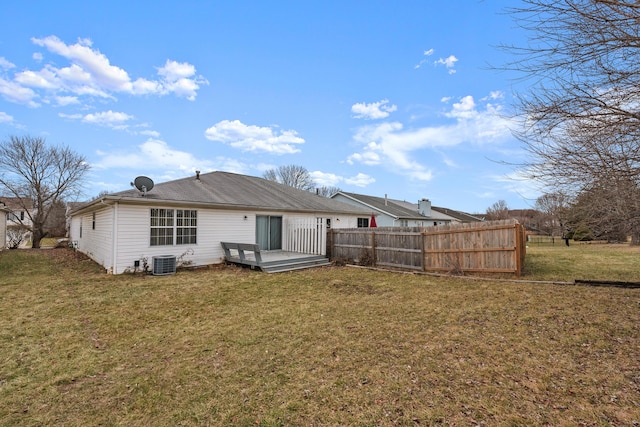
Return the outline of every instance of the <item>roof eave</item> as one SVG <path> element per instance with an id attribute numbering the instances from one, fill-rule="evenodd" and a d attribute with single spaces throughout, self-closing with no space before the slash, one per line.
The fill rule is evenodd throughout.
<path id="1" fill-rule="evenodd" d="M 366 213 L 363 211 L 347 211 L 319 209 L 295 208 L 282 208 L 266 206 L 261 206 L 241 204 L 218 203 L 191 201 L 182 201 L 171 199 L 160 199 L 140 197 L 112 196 L 108 195 L 97 199 L 70 212 L 70 216 L 77 215 L 95 209 L 95 206 L 99 204 L 111 205 L 115 203 L 123 203 L 137 205 L 151 205 L 197 207 L 234 210 L 251 210 L 264 211 L 291 212 L 332 214 L 361 215 Z"/>

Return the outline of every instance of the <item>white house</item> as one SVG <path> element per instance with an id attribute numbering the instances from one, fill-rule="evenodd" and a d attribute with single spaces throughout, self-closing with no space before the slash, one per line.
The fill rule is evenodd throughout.
<path id="1" fill-rule="evenodd" d="M 35 210 L 32 201 L 26 199 L 22 199 L 14 197 L 0 197 L 0 205 L 4 206 L 4 209 L 8 211 L 5 216 L 6 220 L 5 233 L 1 236 L 6 236 L 3 242 L 12 246 L 14 243 L 25 242 L 29 240 L 31 236 L 31 229 L 32 225 L 31 216 L 35 214 Z"/>
<path id="2" fill-rule="evenodd" d="M 154 257 L 175 256 L 180 262 L 195 266 L 214 264 L 225 261 L 221 242 L 259 244 L 261 250 L 280 250 L 325 255 L 326 231 L 327 227 L 342 228 L 357 227 L 358 218 L 368 217 L 366 210 L 309 192 L 286 186 L 260 178 L 224 172 L 201 174 L 197 172 L 195 176 L 158 184 L 143 190 L 133 189 L 104 196 L 78 207 L 70 212 L 70 238 L 75 247 L 99 263 L 110 273 L 117 274 L 140 269 Z"/>
<path id="3" fill-rule="evenodd" d="M 6 247 L 7 237 L 7 217 L 10 211 L 1 201 L 0 204 L 0 251 Z"/>
<path id="4" fill-rule="evenodd" d="M 432 206 L 430 201 L 424 198 L 415 203 L 392 199 L 385 196 L 384 198 L 339 191 L 331 196 L 332 199 L 359 207 L 369 211 L 370 215 L 374 215 L 378 227 L 392 226 L 417 227 L 443 225 L 455 222 L 473 222 L 482 220 L 471 215 L 455 210 Z M 358 227 L 369 227 L 370 219 L 359 220 Z"/>

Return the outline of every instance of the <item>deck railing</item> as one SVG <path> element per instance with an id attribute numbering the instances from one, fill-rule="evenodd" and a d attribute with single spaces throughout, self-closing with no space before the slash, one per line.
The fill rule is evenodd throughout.
<path id="1" fill-rule="evenodd" d="M 322 255 L 326 255 L 326 230 L 325 219 L 319 217 L 310 219 L 306 218 L 294 218 L 286 220 L 283 235 L 283 250 L 307 254 Z"/>

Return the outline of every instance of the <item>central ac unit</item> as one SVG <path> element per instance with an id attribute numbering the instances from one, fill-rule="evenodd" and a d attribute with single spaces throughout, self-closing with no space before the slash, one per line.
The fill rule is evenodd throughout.
<path id="1" fill-rule="evenodd" d="M 170 255 L 166 255 L 164 256 L 155 256 L 152 258 L 153 266 L 152 275 L 161 275 L 176 274 L 176 256 Z"/>

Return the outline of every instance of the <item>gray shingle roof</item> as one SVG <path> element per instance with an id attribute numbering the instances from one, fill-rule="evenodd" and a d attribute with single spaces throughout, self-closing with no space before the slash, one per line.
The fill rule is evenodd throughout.
<path id="1" fill-rule="evenodd" d="M 417 212 L 417 204 L 415 209 L 410 209 L 395 202 L 395 200 L 365 195 L 345 192 L 340 192 L 340 194 L 350 197 L 368 205 L 380 211 L 386 212 L 390 215 L 399 219 L 411 219 L 422 220 L 426 218 Z"/>
<path id="2" fill-rule="evenodd" d="M 399 219 L 415 219 L 419 220 L 426 218 L 418 212 L 418 204 L 400 200 L 370 196 L 360 194 L 344 192 L 339 193 L 362 202 L 377 209 L 385 212 Z M 450 217 L 455 218 L 462 222 L 470 222 L 483 221 L 481 219 L 463 212 L 441 207 L 431 206 L 431 210 L 444 214 Z"/>
<path id="3" fill-rule="evenodd" d="M 458 211 L 452 209 L 437 207 L 432 206 L 431 209 L 444 214 L 455 218 L 463 222 L 480 222 L 484 220 L 482 219 L 464 212 Z"/>
<path id="4" fill-rule="evenodd" d="M 167 182 L 155 184 L 152 190 L 143 195 L 137 189 L 133 189 L 107 195 L 104 199 L 144 203 L 176 202 L 186 204 L 190 203 L 225 208 L 238 208 L 285 211 L 362 214 L 367 212 L 357 207 L 306 191 L 297 189 L 261 178 L 225 172 L 217 171 L 199 175 L 199 180 L 194 176 Z"/>

